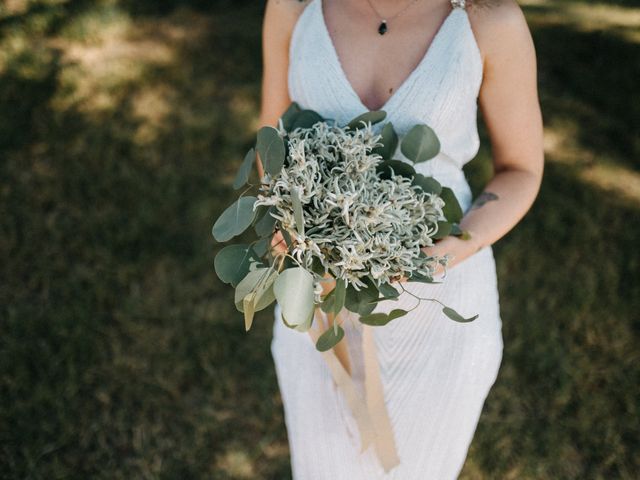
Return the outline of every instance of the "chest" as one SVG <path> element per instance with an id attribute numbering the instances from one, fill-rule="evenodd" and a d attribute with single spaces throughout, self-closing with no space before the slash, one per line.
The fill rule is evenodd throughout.
<path id="1" fill-rule="evenodd" d="M 351 87 L 362 103 L 369 110 L 381 110 L 394 94 L 420 65 L 429 54 L 439 36 L 443 35 L 442 30 L 446 30 L 452 8 L 447 4 L 432 5 L 420 3 L 412 4 L 404 11 L 398 10 L 373 13 L 368 2 L 346 2 L 331 0 L 319 0 L 319 15 L 335 57 Z M 377 14 L 392 13 L 387 17 L 386 32 L 382 36 L 378 30 L 382 19 Z M 401 14 L 394 18 L 393 11 Z"/>

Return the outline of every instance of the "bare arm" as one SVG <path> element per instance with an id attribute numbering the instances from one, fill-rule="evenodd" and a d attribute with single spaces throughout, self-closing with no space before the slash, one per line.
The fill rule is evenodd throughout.
<path id="1" fill-rule="evenodd" d="M 279 119 L 291 102 L 288 92 L 288 83 L 289 47 L 291 35 L 297 19 L 308 2 L 293 0 L 268 0 L 266 7 L 263 25 L 262 40 L 263 72 L 261 90 L 261 103 L 259 123 L 259 127 L 266 126 L 276 126 Z M 257 167 L 261 179 L 264 172 L 261 161 L 257 158 Z"/>
<path id="2" fill-rule="evenodd" d="M 289 46 L 292 33 L 297 20 L 308 1 L 288 0 L 268 0 L 264 16 L 262 38 L 263 64 L 263 72 L 261 90 L 261 104 L 259 122 L 259 127 L 266 126 L 276 126 L 279 119 L 291 102 L 288 91 Z M 277 252 L 283 252 L 287 250 L 282 235 L 278 230 L 272 238 L 271 245 Z M 256 161 L 259 178 L 263 177 L 265 171 L 258 155 Z"/>
<path id="3" fill-rule="evenodd" d="M 542 119 L 537 88 L 537 65 L 534 44 L 522 10 L 514 0 L 507 0 L 494 9 L 487 10 L 479 14 L 485 16 L 482 21 L 485 73 L 479 96 L 479 103 L 492 145 L 495 175 L 461 221 L 461 227 L 472 235 L 470 240 L 462 240 L 454 236 L 447 237 L 433 247 L 424 250 L 428 253 L 439 255 L 449 252 L 455 257 L 448 265 L 453 266 L 484 247 L 492 244 L 502 237 L 516 225 L 530 208 L 538 193 L 542 177 L 544 160 Z"/>

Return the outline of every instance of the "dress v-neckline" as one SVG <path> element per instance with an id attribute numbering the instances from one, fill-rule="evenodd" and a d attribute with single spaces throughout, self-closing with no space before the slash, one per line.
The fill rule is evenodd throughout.
<path id="1" fill-rule="evenodd" d="M 378 110 L 384 110 L 389 114 L 388 108 L 399 97 L 401 92 L 408 86 L 413 78 L 429 61 L 434 53 L 433 52 L 438 45 L 439 41 L 456 10 L 461 10 L 465 12 L 464 8 L 460 8 L 456 7 L 451 4 L 451 9 L 437 30 L 429 46 L 420 60 L 414 68 L 406 77 L 395 91 Z M 360 96 L 355 90 L 344 69 L 335 45 L 328 28 L 324 15 L 323 0 L 318 0 L 318 6 L 317 4 L 318 15 L 322 30 L 332 55 L 332 59 L 335 63 L 342 80 L 360 108 L 370 112 L 372 110 L 366 105 L 365 105 Z"/>

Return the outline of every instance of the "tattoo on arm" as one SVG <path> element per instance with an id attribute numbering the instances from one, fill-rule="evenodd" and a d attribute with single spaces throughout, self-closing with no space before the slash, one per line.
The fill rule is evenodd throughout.
<path id="1" fill-rule="evenodd" d="M 472 204 L 472 209 L 476 209 L 481 207 L 487 203 L 491 201 L 495 201 L 499 199 L 498 195 L 487 191 L 483 191 Z"/>

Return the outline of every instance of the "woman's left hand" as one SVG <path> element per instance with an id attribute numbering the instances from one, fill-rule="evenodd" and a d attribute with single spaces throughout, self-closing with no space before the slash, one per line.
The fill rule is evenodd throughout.
<path id="1" fill-rule="evenodd" d="M 421 248 L 423 252 L 430 256 L 441 257 L 449 253 L 450 259 L 446 267 L 450 269 L 473 253 L 473 245 L 470 240 L 464 240 L 457 236 L 450 235 L 437 242 L 433 246 Z M 440 264 L 436 271 L 436 275 L 439 275 L 444 272 L 444 268 Z"/>
<path id="2" fill-rule="evenodd" d="M 420 249 L 429 256 L 441 257 L 449 253 L 450 259 L 446 269 L 450 269 L 477 251 L 473 237 L 466 240 L 456 236 L 450 235 L 440 240 L 430 247 L 424 247 Z M 445 269 L 442 265 L 438 265 L 435 272 L 434 277 L 440 276 L 444 273 Z M 407 278 L 403 277 L 398 282 L 405 282 Z"/>

